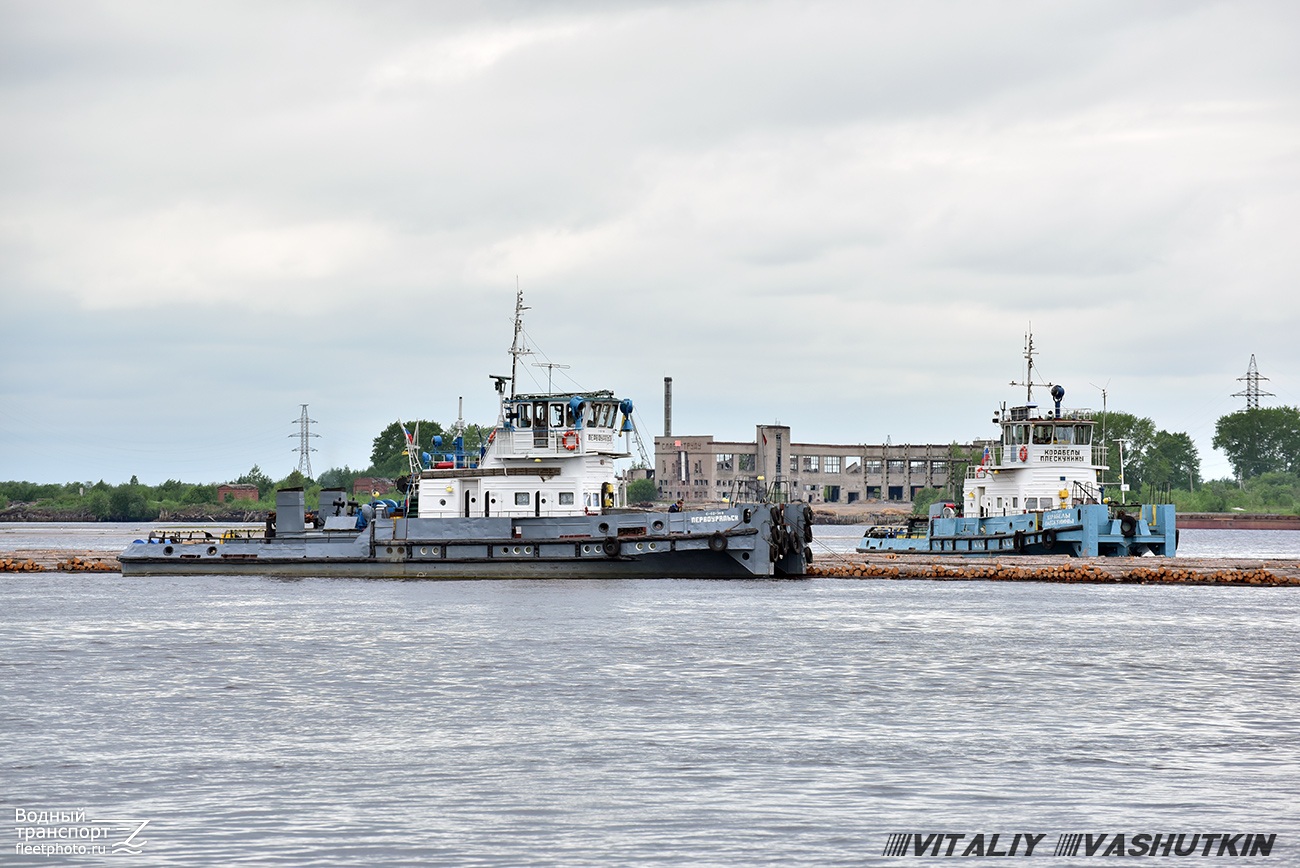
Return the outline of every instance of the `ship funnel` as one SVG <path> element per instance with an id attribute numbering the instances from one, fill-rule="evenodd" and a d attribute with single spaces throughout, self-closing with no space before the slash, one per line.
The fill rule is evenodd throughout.
<path id="1" fill-rule="evenodd" d="M 664 377 L 664 436 L 669 438 L 672 434 L 672 377 Z"/>

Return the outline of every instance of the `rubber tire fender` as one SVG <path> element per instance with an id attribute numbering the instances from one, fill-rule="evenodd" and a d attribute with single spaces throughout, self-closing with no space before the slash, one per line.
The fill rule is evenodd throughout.
<path id="1" fill-rule="evenodd" d="M 711 551 L 718 553 L 726 551 L 728 546 L 727 538 L 720 532 L 715 532 L 709 537 L 708 546 Z"/>
<path id="2" fill-rule="evenodd" d="M 619 554 L 620 548 L 619 544 L 615 538 L 606 538 L 602 545 L 602 549 L 604 554 L 609 557 L 615 557 Z"/>
<path id="3" fill-rule="evenodd" d="M 1056 530 L 1048 529 L 1042 532 L 1042 542 L 1044 549 L 1050 551 L 1055 547 L 1057 540 Z"/>
<path id="4" fill-rule="evenodd" d="M 813 512 L 810 506 L 805 506 L 803 510 L 804 528 L 804 537 L 805 541 L 811 541 L 813 537 L 813 532 L 812 528 L 813 522 Z"/>
<path id="5" fill-rule="evenodd" d="M 1120 530 L 1122 535 L 1126 537 L 1130 537 L 1135 536 L 1138 528 L 1138 519 L 1134 516 L 1130 514 L 1123 514 L 1120 519 Z"/>

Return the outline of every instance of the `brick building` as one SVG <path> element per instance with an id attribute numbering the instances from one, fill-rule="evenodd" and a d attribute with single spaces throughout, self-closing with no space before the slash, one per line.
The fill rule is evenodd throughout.
<path id="1" fill-rule="evenodd" d="M 219 503 L 224 503 L 230 500 L 244 500 L 257 501 L 260 497 L 258 487 L 253 484 L 244 484 L 233 483 L 219 485 L 217 489 L 217 499 Z"/>

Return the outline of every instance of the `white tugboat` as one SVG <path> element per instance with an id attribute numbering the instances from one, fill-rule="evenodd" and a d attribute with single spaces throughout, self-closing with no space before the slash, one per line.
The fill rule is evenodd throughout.
<path id="1" fill-rule="evenodd" d="M 871 528 L 857 546 L 858 551 L 924 552 L 972 555 L 1007 554 L 1065 554 L 1082 557 L 1152 555 L 1175 556 L 1177 535 L 1173 504 L 1113 504 L 1099 474 L 1106 470 L 1107 449 L 1098 435 L 1091 411 L 1062 409 L 1065 391 L 1060 385 L 1036 384 L 1049 388 L 1053 406 L 1044 413 L 1034 403 L 1033 335 L 1026 338 L 1026 400 L 1024 405 L 1000 408 L 993 421 L 1000 426 L 1000 441 L 987 448 L 980 464 L 967 468 L 962 503 L 934 503 L 928 517 L 913 519 L 907 528 Z"/>
<path id="2" fill-rule="evenodd" d="M 487 445 L 478 456 L 466 456 L 457 436 L 453 452 L 443 452 L 438 439 L 427 459 L 408 434 L 408 454 L 413 472 L 403 482 L 407 500 L 355 504 L 340 490 L 322 490 L 316 514 L 307 513 L 302 489 L 280 490 L 265 531 L 250 537 L 161 531 L 131 545 L 119 556 L 124 575 L 233 573 L 302 576 L 351 576 L 457 579 L 484 578 L 739 578 L 804 575 L 810 557 L 811 511 L 803 504 L 748 503 L 707 510 L 642 511 L 623 508 L 614 460 L 630 456 L 623 439 L 632 434 L 632 402 L 608 392 L 520 394 L 515 390 L 515 373 L 522 353 L 522 294 L 517 295 L 511 376 L 494 376 L 501 412 Z"/>

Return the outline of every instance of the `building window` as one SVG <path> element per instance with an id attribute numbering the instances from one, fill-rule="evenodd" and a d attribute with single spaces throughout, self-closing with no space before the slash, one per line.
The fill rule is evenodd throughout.
<path id="1" fill-rule="evenodd" d="M 887 463 L 889 475 L 901 475 L 905 472 L 906 466 L 906 462 L 902 460 L 889 460 Z M 900 496 L 896 499 L 901 499 L 901 488 L 900 491 Z"/>
<path id="2" fill-rule="evenodd" d="M 866 498 L 869 500 L 879 500 L 881 493 L 881 486 L 866 486 Z"/>
<path id="3" fill-rule="evenodd" d="M 947 461 L 931 461 L 931 472 L 936 475 L 942 475 L 947 473 L 948 470 Z"/>
<path id="4" fill-rule="evenodd" d="M 909 462 L 909 473 L 916 475 L 924 475 L 927 468 L 927 462 L 923 460 L 913 460 Z"/>
<path id="5" fill-rule="evenodd" d="M 883 465 L 881 460 L 865 459 L 863 463 L 864 472 L 869 475 L 879 476 L 881 474 Z"/>
<path id="6" fill-rule="evenodd" d="M 719 471 L 725 471 L 730 472 L 734 470 L 734 455 L 730 453 L 718 453 L 716 456 L 716 469 Z"/>
<path id="7" fill-rule="evenodd" d="M 527 506 L 530 501 L 530 496 L 528 492 L 516 492 L 514 496 L 516 506 Z"/>
<path id="8" fill-rule="evenodd" d="M 573 505 L 575 501 L 575 497 L 573 492 L 559 492 L 559 505 Z"/>
<path id="9" fill-rule="evenodd" d="M 825 456 L 823 465 L 825 474 L 839 474 L 841 467 L 841 460 L 840 456 Z"/>
<path id="10" fill-rule="evenodd" d="M 756 456 L 753 454 L 740 454 L 738 457 L 739 461 L 738 468 L 741 472 L 754 472 L 756 465 Z"/>
<path id="11" fill-rule="evenodd" d="M 799 456 L 791 454 L 790 459 L 790 466 L 789 468 L 791 472 L 797 472 L 799 469 Z"/>
<path id="12" fill-rule="evenodd" d="M 804 472 L 817 472 L 819 469 L 819 465 L 820 461 L 819 456 L 811 455 L 803 457 L 804 461 Z"/>

